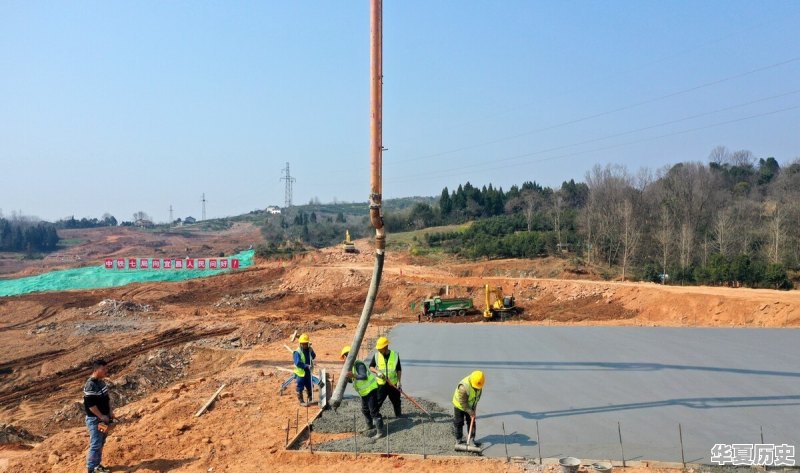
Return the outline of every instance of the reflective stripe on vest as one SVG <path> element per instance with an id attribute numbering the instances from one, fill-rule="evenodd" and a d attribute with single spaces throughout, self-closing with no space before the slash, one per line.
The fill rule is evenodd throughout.
<path id="1" fill-rule="evenodd" d="M 354 388 L 361 397 L 364 397 L 374 390 L 378 389 L 377 378 L 366 366 L 364 366 L 368 375 L 366 379 L 362 380 L 356 379 L 357 371 L 356 366 L 359 364 L 364 365 L 363 361 L 355 361 L 352 371 L 354 376 L 353 383 Z"/>
<path id="2" fill-rule="evenodd" d="M 398 378 L 396 369 L 399 357 L 396 351 L 390 351 L 389 359 L 387 364 L 385 357 L 379 352 L 376 353 L 376 368 L 379 372 L 383 372 L 395 386 L 398 384 Z M 378 385 L 384 385 L 385 381 L 379 378 L 377 380 Z"/>
<path id="3" fill-rule="evenodd" d="M 470 376 L 463 378 L 455 390 L 452 402 L 455 407 L 463 411 L 474 410 L 481 396 L 482 390 L 477 390 L 472 387 L 470 383 Z M 459 399 L 459 386 L 464 385 L 468 391 L 468 407 L 466 408 L 461 405 Z"/>
<path id="4" fill-rule="evenodd" d="M 305 373 L 306 374 L 304 369 L 297 366 L 295 366 L 294 372 L 296 376 L 301 377 L 305 377 Z M 302 349 L 299 349 L 295 351 L 295 353 L 299 353 L 300 360 L 302 365 L 304 365 L 307 363 Z"/>

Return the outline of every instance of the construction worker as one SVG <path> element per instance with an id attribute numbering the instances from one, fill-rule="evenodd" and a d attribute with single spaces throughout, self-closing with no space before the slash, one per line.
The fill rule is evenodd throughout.
<path id="1" fill-rule="evenodd" d="M 89 433 L 89 446 L 87 458 L 87 473 L 107 473 L 112 471 L 101 464 L 103 447 L 105 442 L 107 429 L 115 418 L 111 404 L 107 386 L 103 379 L 107 376 L 108 370 L 106 361 L 99 359 L 93 362 L 93 370 L 83 389 L 84 399 L 84 407 L 86 415 L 86 423 Z"/>
<path id="2" fill-rule="evenodd" d="M 452 401 L 454 408 L 454 433 L 456 440 L 456 444 L 464 444 L 463 432 L 463 428 L 466 422 L 469 431 L 470 424 L 472 426 L 471 437 L 467 440 L 472 440 L 473 445 L 480 447 L 481 443 L 474 440 L 477 427 L 473 422 L 477 405 L 480 399 L 485 380 L 484 375 L 482 371 L 473 371 L 471 374 L 461 380 L 455 390 Z"/>
<path id="3" fill-rule="evenodd" d="M 312 400 L 312 382 L 313 360 L 317 357 L 311 345 L 309 336 L 304 333 L 299 336 L 299 348 L 293 352 L 294 373 L 296 378 L 296 384 L 297 398 L 301 406 L 305 406 L 311 404 Z M 304 400 L 303 393 L 304 388 L 307 393 L 307 404 Z"/>
<path id="4" fill-rule="evenodd" d="M 361 411 L 365 418 L 367 425 L 367 432 L 376 429 L 375 433 L 371 437 L 375 439 L 383 437 L 384 433 L 384 424 L 378 401 L 379 389 L 376 376 L 371 372 L 363 361 L 355 360 L 352 370 L 347 374 L 348 382 L 353 384 L 354 388 L 361 398 Z M 346 359 L 351 349 L 349 345 L 341 350 L 340 357 L 343 362 Z"/>
<path id="5" fill-rule="evenodd" d="M 395 417 L 402 417 L 401 404 L 401 365 L 398 353 L 389 349 L 389 340 L 385 337 L 380 337 L 377 341 L 375 347 L 377 351 L 370 362 L 369 369 L 378 377 L 377 382 L 379 386 L 379 410 L 388 396 L 393 406 Z"/>

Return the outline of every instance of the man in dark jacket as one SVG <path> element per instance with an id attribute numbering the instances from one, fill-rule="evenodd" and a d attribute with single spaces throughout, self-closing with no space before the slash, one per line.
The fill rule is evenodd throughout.
<path id="1" fill-rule="evenodd" d="M 110 424 L 115 418 L 111 405 L 107 385 L 103 380 L 107 375 L 107 362 L 99 358 L 93 364 L 93 370 L 91 375 L 84 385 L 84 405 L 86 416 L 86 423 L 90 438 L 87 460 L 87 473 L 107 473 L 111 471 L 101 464 L 103 447 L 106 439 L 106 433 Z"/>

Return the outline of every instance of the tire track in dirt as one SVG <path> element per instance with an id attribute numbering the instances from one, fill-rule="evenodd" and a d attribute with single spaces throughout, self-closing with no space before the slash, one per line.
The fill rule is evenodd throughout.
<path id="1" fill-rule="evenodd" d="M 154 349 L 165 348 L 197 340 L 219 336 L 226 335 L 238 329 L 236 325 L 203 331 L 195 331 L 196 326 L 170 329 L 142 342 L 124 347 L 105 356 L 109 361 L 120 367 L 129 363 L 134 357 Z M 15 405 L 24 400 L 48 396 L 63 389 L 69 384 L 77 382 L 82 382 L 90 366 L 89 361 L 56 373 L 46 378 L 39 378 L 24 384 L 18 385 L 0 392 L 0 407 L 7 407 Z"/>
<path id="2" fill-rule="evenodd" d="M 41 353 L 0 363 L 0 375 L 7 374 L 13 372 L 15 368 L 22 366 L 26 367 L 30 367 L 30 365 L 40 364 L 46 361 L 62 355 L 71 350 L 61 349 Z"/>
<path id="3" fill-rule="evenodd" d="M 57 314 L 59 310 L 59 307 L 51 306 L 47 306 L 36 316 L 32 319 L 5 326 L 0 328 L 0 332 L 2 332 L 17 329 L 22 329 L 39 323 L 43 321 L 51 318 Z"/>

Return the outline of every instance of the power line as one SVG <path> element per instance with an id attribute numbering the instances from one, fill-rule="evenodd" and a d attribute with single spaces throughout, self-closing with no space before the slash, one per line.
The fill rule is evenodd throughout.
<path id="1" fill-rule="evenodd" d="M 729 38 L 741 35 L 744 33 L 760 29 L 768 25 L 793 19 L 793 15 L 784 15 L 771 21 L 767 21 L 744 29 L 740 29 L 736 31 L 701 44 L 685 48 L 681 50 L 646 63 L 610 74 L 606 74 L 602 79 L 605 80 L 635 71 L 681 56 L 685 54 L 720 42 Z M 537 102 L 526 102 L 528 103 L 513 106 L 495 114 L 477 118 L 469 121 L 463 122 L 456 126 L 463 126 L 468 124 L 477 123 L 504 115 L 512 111 L 527 107 Z M 598 82 L 597 80 L 585 81 L 581 86 L 576 86 L 559 94 L 558 96 L 563 96 L 575 90 L 580 90 L 587 85 Z"/>
<path id="2" fill-rule="evenodd" d="M 563 154 L 535 160 L 529 160 L 519 163 L 507 164 L 500 167 L 511 167 L 538 163 L 585 154 L 608 150 L 688 133 L 767 116 L 798 109 L 800 109 L 800 105 L 793 106 L 762 113 L 688 129 L 656 136 L 599 148 Z M 481 170 L 488 170 L 499 169 L 496 164 L 488 165 L 484 162 L 471 165 L 461 166 L 447 170 L 443 170 L 414 175 L 405 176 L 387 181 L 392 183 L 409 181 L 421 178 L 447 177 L 464 175 L 469 173 L 452 173 L 456 171 L 472 167 L 472 171 Z M 544 152 L 538 151 L 492 161 L 495 163 L 499 161 L 510 161 Z"/>
<path id="3" fill-rule="evenodd" d="M 613 109 L 581 117 L 545 127 L 496 139 L 445 151 L 416 157 L 404 160 L 394 160 L 389 164 L 402 163 L 422 160 L 477 148 L 547 131 L 605 116 L 681 95 L 691 92 L 767 70 L 783 66 L 800 60 L 800 55 L 786 60 L 701 84 L 650 99 L 638 102 Z"/>

